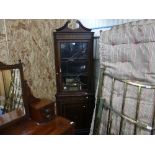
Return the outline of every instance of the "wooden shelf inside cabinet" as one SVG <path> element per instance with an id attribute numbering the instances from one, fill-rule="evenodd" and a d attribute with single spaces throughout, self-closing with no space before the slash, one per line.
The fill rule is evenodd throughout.
<path id="1" fill-rule="evenodd" d="M 55 117 L 55 102 L 47 99 L 42 99 L 38 102 L 32 103 L 30 106 L 30 113 L 32 120 L 33 120 L 39 123 L 45 122 L 51 120 Z"/>

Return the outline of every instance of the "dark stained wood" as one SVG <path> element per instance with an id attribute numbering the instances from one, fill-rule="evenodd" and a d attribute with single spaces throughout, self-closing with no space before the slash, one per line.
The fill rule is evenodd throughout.
<path id="1" fill-rule="evenodd" d="M 3 135 L 64 135 L 68 134 L 69 135 L 74 134 L 74 123 L 62 117 L 56 117 L 56 118 L 48 122 L 40 124 L 38 124 L 35 122 L 31 120 L 29 120 L 21 121 L 8 128 L 4 128 L 6 129 L 0 131 L 0 134 Z"/>
<path id="2" fill-rule="evenodd" d="M 17 68 L 20 69 L 21 76 L 22 90 L 23 97 L 25 109 L 25 114 L 21 111 L 16 110 L 9 113 L 3 114 L 5 115 L 0 116 L 0 134 L 5 135 L 20 135 L 24 134 L 39 135 L 53 134 L 51 135 L 59 134 L 57 135 L 66 134 L 74 134 L 74 123 L 62 117 L 56 117 L 55 114 L 55 109 L 54 102 L 50 100 L 37 98 L 33 96 L 33 95 L 26 81 L 27 80 L 24 80 L 22 64 L 20 60 L 19 64 L 11 65 L 7 65 L 3 63 L 0 63 L 0 69 L 7 69 L 5 70 Z"/>
<path id="3" fill-rule="evenodd" d="M 69 25 L 70 21 L 67 21 L 65 25 L 54 32 L 54 37 L 55 57 L 56 78 L 57 88 L 56 99 L 57 111 L 58 115 L 62 116 L 71 120 L 75 122 L 76 126 L 76 133 L 82 134 L 85 133 L 89 133 L 90 126 L 94 107 L 94 88 L 93 67 L 93 37 L 94 33 L 89 29 L 85 27 L 78 21 L 76 22 L 79 24 L 79 28 L 75 29 L 72 29 L 68 28 L 68 23 Z M 88 90 L 83 91 L 66 91 L 66 92 L 62 90 L 63 85 L 62 80 L 61 67 L 61 63 L 60 44 L 63 42 L 67 43 L 72 42 L 76 42 L 87 43 L 88 47 L 88 65 L 87 69 L 88 85 Z"/>
<path id="4" fill-rule="evenodd" d="M 55 30 L 58 32 L 77 32 L 75 33 L 84 32 L 82 33 L 86 32 L 90 32 L 91 30 L 91 29 L 84 27 L 80 21 L 79 20 L 75 20 L 77 21 L 75 22 L 79 24 L 79 28 L 75 29 L 70 29 L 68 26 L 68 24 L 72 21 L 69 20 L 64 24 L 65 25 Z"/>
<path id="5" fill-rule="evenodd" d="M 30 105 L 31 104 L 35 102 L 38 102 L 42 99 L 34 97 L 30 88 L 28 85 L 26 80 L 23 81 L 24 85 L 24 94 L 25 100 L 28 104 L 28 110 Z"/>
<path id="6" fill-rule="evenodd" d="M 20 70 L 21 84 L 22 90 L 22 94 L 25 110 L 24 116 L 22 113 L 22 115 L 18 115 L 16 111 L 14 111 L 9 114 L 9 113 L 3 116 L 0 117 L 3 118 L 3 124 L 0 124 L 0 128 L 4 128 L 2 127 L 7 126 L 10 124 L 11 126 L 12 122 L 20 121 L 18 120 L 23 119 L 25 119 L 23 118 L 29 117 L 29 110 L 28 106 L 27 97 L 25 92 L 27 92 L 25 88 L 24 81 L 23 69 L 21 60 L 19 60 L 19 63 L 10 65 L 2 63 L 1 61 L 0 64 L 0 70 L 18 69 Z M 9 116 L 9 120 L 8 118 Z"/>
<path id="7" fill-rule="evenodd" d="M 38 102 L 35 102 L 30 104 L 30 113 L 31 119 L 32 119 L 37 122 L 45 122 L 50 120 L 54 118 L 55 116 L 55 102 L 47 99 L 42 99 Z"/>
<path id="8" fill-rule="evenodd" d="M 75 128 L 76 126 L 76 132 L 79 134 L 84 134 L 81 132 L 89 131 L 92 118 L 92 115 L 94 107 L 94 96 L 89 94 L 89 95 L 84 94 L 82 95 L 78 95 L 76 96 L 72 94 L 67 96 L 66 94 L 64 95 L 60 94 L 62 95 L 56 96 L 57 102 L 57 111 L 58 115 L 60 115 L 69 119 L 75 122 L 76 123 Z"/>

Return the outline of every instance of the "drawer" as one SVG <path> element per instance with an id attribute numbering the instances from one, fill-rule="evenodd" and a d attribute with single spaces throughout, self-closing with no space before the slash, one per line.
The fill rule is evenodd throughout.
<path id="1" fill-rule="evenodd" d="M 84 96 L 65 96 L 57 97 L 57 101 L 60 102 L 58 101 L 63 102 L 64 101 L 68 103 L 79 102 L 86 102 L 92 97 L 88 95 Z"/>
<path id="2" fill-rule="evenodd" d="M 32 104 L 30 107 L 30 112 L 31 118 L 35 121 L 40 123 L 43 122 L 53 119 L 55 116 L 55 102 L 53 102 L 50 100 L 43 100 L 37 103 Z"/>
<path id="3" fill-rule="evenodd" d="M 41 108 L 41 113 L 44 120 L 47 121 L 45 120 L 50 120 L 54 118 L 54 112 L 55 114 L 54 109 L 51 103 L 50 105 L 45 107 L 42 109 Z"/>

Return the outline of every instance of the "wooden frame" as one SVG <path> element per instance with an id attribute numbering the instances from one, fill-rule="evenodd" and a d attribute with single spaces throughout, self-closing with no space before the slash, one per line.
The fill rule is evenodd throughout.
<path id="1" fill-rule="evenodd" d="M 0 63 L 0 70 L 18 69 L 20 70 L 21 83 L 22 91 L 23 102 L 24 102 L 25 113 L 26 114 L 22 115 L 17 111 L 13 111 L 9 113 L 3 115 L 5 116 L 2 116 L 2 120 L 5 122 L 1 125 L 0 124 L 0 129 L 5 127 L 14 123 L 16 123 L 16 122 L 29 117 L 29 110 L 27 100 L 25 85 L 24 77 L 23 73 L 23 69 L 22 64 L 20 59 L 18 64 L 8 65 L 1 62 Z M 8 119 L 9 118 L 11 119 Z"/>
<path id="2" fill-rule="evenodd" d="M 21 70 L 20 71 L 21 81 L 23 99 L 25 108 L 25 115 L 21 117 L 20 118 L 20 114 L 15 111 L 9 112 L 11 113 L 6 113 L 6 118 L 3 114 L 4 125 L 0 126 L 0 135 L 46 135 L 50 134 L 51 135 L 70 134 L 74 134 L 74 122 L 72 122 L 62 117 L 55 117 L 54 106 L 55 108 L 54 104 L 55 103 L 50 100 L 43 99 L 37 98 L 33 96 L 29 87 L 27 84 L 26 80 L 24 80 L 23 70 L 21 61 L 20 60 L 18 64 L 11 65 L 7 65 L 5 64 L 0 62 L 0 70 L 17 69 Z M 6 119 L 10 117 L 10 116 L 14 118 L 15 119 Z M 34 114 L 35 118 L 33 116 Z"/>
<path id="3" fill-rule="evenodd" d="M 76 23 L 80 25 L 79 26 L 78 28 L 74 29 L 69 28 L 68 25 L 71 21 L 67 21 L 65 25 L 59 28 L 53 33 L 54 35 L 55 58 L 56 80 L 57 86 L 56 101 L 57 107 L 57 111 L 58 115 L 60 115 L 69 119 L 75 122 L 76 126 L 76 133 L 79 134 L 88 134 L 89 132 L 92 116 L 94 105 L 94 88 L 93 67 L 93 42 L 94 32 L 90 32 L 92 30 L 85 27 L 77 20 Z M 62 76 L 63 77 L 61 70 L 62 70 L 61 62 L 60 45 L 62 43 L 77 43 L 86 43 L 87 46 L 86 51 L 88 52 L 86 67 L 87 72 L 85 77 L 87 81 L 86 83 L 87 87 L 84 91 L 84 89 L 80 90 L 79 89 L 75 90 L 76 91 L 70 90 L 64 91 Z M 80 59 L 79 64 L 81 63 L 82 65 L 82 59 L 81 61 Z"/>

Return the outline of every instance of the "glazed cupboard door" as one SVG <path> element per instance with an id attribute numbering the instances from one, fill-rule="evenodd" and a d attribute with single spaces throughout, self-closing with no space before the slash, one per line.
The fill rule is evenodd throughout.
<path id="1" fill-rule="evenodd" d="M 78 20 L 77 23 L 79 24 L 79 28 L 73 29 L 68 28 L 69 20 L 64 26 L 58 29 L 54 33 L 55 57 L 56 79 L 57 85 L 56 102 L 58 114 L 67 118 L 75 122 L 77 131 L 81 131 L 81 134 L 84 134 L 87 129 L 87 135 L 89 132 L 90 124 L 92 116 L 92 113 L 94 105 L 94 100 L 89 101 L 88 96 L 91 96 L 92 100 L 94 98 L 93 63 L 93 32 L 89 29 L 85 28 Z"/>
<path id="2" fill-rule="evenodd" d="M 64 91 L 88 91 L 88 69 L 89 65 L 88 60 L 88 44 L 87 42 L 83 42 L 72 41 L 68 42 L 61 42 L 60 45 L 60 62 L 61 78 L 61 90 Z"/>

